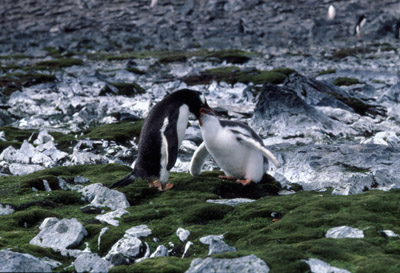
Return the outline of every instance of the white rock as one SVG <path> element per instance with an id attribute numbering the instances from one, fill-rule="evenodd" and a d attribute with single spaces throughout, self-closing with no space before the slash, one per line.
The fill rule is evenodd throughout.
<path id="1" fill-rule="evenodd" d="M 89 179 L 82 176 L 77 176 L 75 177 L 74 178 L 74 183 L 77 184 L 82 184 L 90 182 L 90 180 Z"/>
<path id="2" fill-rule="evenodd" d="M 98 239 L 98 250 L 100 249 L 101 239 L 101 237 L 110 229 L 107 227 L 103 227 L 105 228 L 102 228 L 99 234 Z"/>
<path id="3" fill-rule="evenodd" d="M 159 257 L 168 257 L 168 249 L 163 245 L 159 245 L 156 249 L 150 256 L 150 258 Z"/>
<path id="4" fill-rule="evenodd" d="M 46 167 L 39 165 L 27 164 L 13 163 L 9 165 L 9 167 L 10 173 L 13 175 L 24 175 L 29 174 L 43 169 Z"/>
<path id="5" fill-rule="evenodd" d="M 52 272 L 52 268 L 59 266 L 61 263 L 55 261 L 47 258 L 45 259 L 39 259 L 29 254 L 25 254 L 12 251 L 8 249 L 0 250 L 0 271 L 3 272 Z"/>
<path id="6" fill-rule="evenodd" d="M 91 206 L 100 207 L 108 207 L 113 210 L 121 208 L 127 208 L 130 206 L 124 194 L 118 191 L 110 189 L 106 187 L 99 183 L 95 183 L 97 184 L 92 184 L 85 187 L 79 190 L 78 191 L 89 201 Z"/>
<path id="7" fill-rule="evenodd" d="M 0 141 L 7 141 L 5 137 L 5 132 L 4 131 L 0 131 Z"/>
<path id="8" fill-rule="evenodd" d="M 78 245 L 87 234 L 87 232 L 81 223 L 78 222 L 76 218 L 59 220 L 54 217 L 50 217 L 45 219 L 39 227 L 40 233 L 31 240 L 30 244 L 39 246 L 44 247 L 49 247 L 55 250 L 61 250 L 73 247 Z"/>
<path id="9" fill-rule="evenodd" d="M 375 135 L 372 137 L 361 141 L 361 144 L 375 144 L 388 146 L 393 147 L 398 146 L 400 143 L 400 139 L 396 134 L 395 132 L 389 131 L 382 131 L 384 132 L 379 132 Z"/>
<path id="10" fill-rule="evenodd" d="M 269 267 L 265 262 L 254 255 L 250 255 L 242 257 L 233 259 L 221 259 L 211 258 L 201 259 L 197 258 L 192 261 L 190 267 L 185 273 L 206 273 L 210 272 L 217 273 L 236 272 L 245 273 L 269 273 Z"/>
<path id="11" fill-rule="evenodd" d="M 37 152 L 36 151 L 31 159 L 32 163 L 36 164 L 40 164 L 45 166 L 46 167 L 50 167 L 55 165 L 55 162 L 48 156 L 43 153 Z"/>
<path id="12" fill-rule="evenodd" d="M 35 152 L 35 147 L 26 140 L 24 140 L 19 150 L 19 151 L 27 157 L 30 158 L 34 156 Z"/>
<path id="13" fill-rule="evenodd" d="M 0 155 L 0 160 L 3 161 L 3 160 L 8 162 L 15 163 L 21 163 L 28 164 L 29 162 L 29 158 L 18 150 L 11 146 L 10 146 L 5 149 L 4 149 Z"/>
<path id="14" fill-rule="evenodd" d="M 391 230 L 382 230 L 382 232 L 385 236 L 390 237 L 400 237 L 400 235 L 399 235 L 395 233 Z"/>
<path id="15" fill-rule="evenodd" d="M 107 157 L 88 152 L 84 152 L 74 151 L 72 155 L 70 156 L 72 163 L 77 165 L 92 164 L 105 164 L 109 162 L 109 160 Z"/>
<path id="16" fill-rule="evenodd" d="M 322 261 L 318 259 L 312 258 L 309 259 L 304 261 L 310 266 L 311 273 L 350 273 L 350 271 L 347 271 L 347 270 L 334 267 L 329 264 Z"/>
<path id="17" fill-rule="evenodd" d="M 150 256 L 150 248 L 147 242 L 144 243 L 146 249 L 145 252 L 144 256 L 143 257 L 136 260 L 135 259 L 135 263 L 137 263 L 149 258 Z"/>
<path id="18" fill-rule="evenodd" d="M 362 230 L 355 228 L 354 228 L 347 226 L 339 226 L 341 227 L 336 227 L 329 229 L 326 233 L 325 237 L 330 238 L 340 239 L 341 238 L 364 238 L 364 234 Z"/>
<path id="19" fill-rule="evenodd" d="M 191 245 L 192 245 L 194 244 L 190 241 L 188 241 L 185 245 L 184 253 L 183 253 L 181 258 L 183 259 L 186 255 L 186 254 L 189 249 Z"/>
<path id="20" fill-rule="evenodd" d="M 80 255 L 79 255 L 76 260 L 75 259 L 74 265 L 76 272 L 108 272 L 109 267 L 111 266 L 110 262 L 104 259 L 103 259 L 96 254 L 94 253 L 84 253 Z"/>
<path id="21" fill-rule="evenodd" d="M 43 180 L 44 187 L 46 192 L 51 192 L 52 191 L 49 184 L 47 180 Z"/>
<path id="22" fill-rule="evenodd" d="M 134 261 L 134 259 L 139 258 L 143 254 L 144 246 L 141 240 L 136 237 L 130 236 L 124 236 L 124 237 L 118 241 L 113 245 L 111 249 L 105 257 L 105 259 L 112 263 L 114 265 L 128 264 Z"/>
<path id="23" fill-rule="evenodd" d="M 182 228 L 178 228 L 176 232 L 176 234 L 180 240 L 181 241 L 183 242 L 187 240 L 190 235 L 190 231 L 186 230 Z"/>
<path id="24" fill-rule="evenodd" d="M 14 210 L 10 205 L 6 205 L 0 204 L 0 215 L 8 215 L 13 213 L 14 211 Z"/>
<path id="25" fill-rule="evenodd" d="M 241 204 L 250 203 L 256 201 L 256 200 L 245 198 L 234 198 L 232 199 L 210 199 L 205 201 L 209 203 L 210 203 L 226 205 L 232 206 L 236 206 Z"/>
<path id="26" fill-rule="evenodd" d="M 232 247 L 225 243 L 222 239 L 223 239 L 223 235 L 211 235 L 200 238 L 200 242 L 204 244 L 209 245 L 209 251 L 208 255 L 211 255 L 220 253 L 231 252 L 235 252 L 237 251 L 235 247 Z"/>
<path id="27" fill-rule="evenodd" d="M 94 218 L 96 219 L 103 223 L 105 223 L 109 224 L 113 226 L 119 226 L 119 220 L 114 219 L 116 218 L 120 218 L 123 215 L 129 213 L 129 212 L 124 209 L 121 208 L 114 211 L 109 212 L 101 215 L 98 215 Z"/>
<path id="28" fill-rule="evenodd" d="M 44 130 L 40 131 L 37 138 L 34 142 L 34 144 L 38 145 L 46 143 L 52 141 L 54 141 L 54 138 L 49 134 L 47 130 Z"/>
<path id="29" fill-rule="evenodd" d="M 139 238 L 142 237 L 146 237 L 152 234 L 151 230 L 148 227 L 147 225 L 140 225 L 131 228 L 125 231 L 125 234 L 131 236 Z"/>

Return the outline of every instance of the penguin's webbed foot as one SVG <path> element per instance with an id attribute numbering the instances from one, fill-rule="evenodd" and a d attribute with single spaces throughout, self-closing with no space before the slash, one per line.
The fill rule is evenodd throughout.
<path id="1" fill-rule="evenodd" d="M 229 176 L 220 175 L 218 176 L 220 179 L 227 180 L 235 180 L 236 178 L 237 177 Z"/>
<path id="2" fill-rule="evenodd" d="M 242 184 L 244 186 L 245 186 L 251 183 L 252 182 L 251 179 L 244 179 L 246 180 L 242 179 L 237 179 L 236 182 Z"/>
<path id="3" fill-rule="evenodd" d="M 153 181 L 149 182 L 149 187 L 155 187 L 160 191 L 164 191 L 172 189 L 174 186 L 174 185 L 170 183 L 166 183 L 165 185 L 162 183 L 158 181 Z"/>

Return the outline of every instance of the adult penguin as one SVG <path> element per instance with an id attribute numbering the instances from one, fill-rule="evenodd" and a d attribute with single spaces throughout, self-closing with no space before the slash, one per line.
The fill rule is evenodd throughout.
<path id="1" fill-rule="evenodd" d="M 200 116 L 200 108 L 210 109 L 205 98 L 200 92 L 187 89 L 182 89 L 168 95 L 153 107 L 148 116 L 145 120 L 139 137 L 138 154 L 133 170 L 130 175 L 113 184 L 110 188 L 123 187 L 134 182 L 136 178 L 141 178 L 149 180 L 149 187 L 157 187 L 160 191 L 171 189 L 174 185 L 168 182 L 169 176 L 169 172 L 176 162 L 178 151 L 184 137 L 188 121 L 189 112 L 194 114 L 198 119 Z"/>
<path id="2" fill-rule="evenodd" d="M 217 164 L 224 172 L 226 176 L 220 176 L 220 178 L 227 179 L 235 179 L 239 183 L 246 185 L 253 181 L 256 183 L 260 182 L 268 167 L 268 160 L 271 160 L 278 168 L 280 164 L 273 154 L 265 147 L 260 136 L 255 133 L 250 127 L 240 122 L 219 120 L 215 114 L 204 107 L 201 111 L 200 122 L 203 142 L 195 152 L 191 160 L 190 173 L 193 175 L 200 175 L 201 168 L 207 155 L 211 154 Z"/>

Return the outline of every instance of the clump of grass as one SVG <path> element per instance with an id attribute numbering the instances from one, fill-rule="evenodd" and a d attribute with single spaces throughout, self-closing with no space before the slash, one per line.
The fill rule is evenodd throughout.
<path id="1" fill-rule="evenodd" d="M 185 53 L 173 53 L 170 55 L 164 56 L 159 58 L 159 62 L 163 64 L 178 62 L 183 63 L 187 61 L 187 57 L 186 57 Z"/>
<path id="2" fill-rule="evenodd" d="M 44 74 L 36 73 L 29 73 L 25 74 L 21 73 L 15 73 L 13 74 L 8 74 L 4 76 L 0 77 L 0 90 L 6 95 L 11 95 L 14 91 L 19 90 L 23 87 L 29 87 L 36 84 L 51 82 L 54 82 L 57 78 L 53 75 Z"/>
<path id="3" fill-rule="evenodd" d="M 332 74 L 336 73 L 336 69 L 329 69 L 321 71 L 316 75 L 319 76 L 328 74 Z"/>
<path id="4" fill-rule="evenodd" d="M 112 83 L 112 86 L 116 88 L 118 90 L 118 94 L 107 85 L 100 91 L 99 96 L 103 96 L 108 94 L 111 95 L 123 95 L 125 96 L 132 97 L 138 94 L 142 94 L 146 91 L 138 84 L 134 82 L 130 83 L 114 82 L 116 83 Z"/>
<path id="5" fill-rule="evenodd" d="M 238 82 L 246 83 L 247 84 L 251 82 L 255 84 L 262 84 L 266 82 L 277 84 L 283 83 L 286 78 L 290 73 L 294 72 L 294 70 L 287 68 L 282 68 L 276 69 L 269 71 L 263 71 L 255 69 L 249 70 L 241 70 L 240 68 L 233 66 L 223 67 L 211 69 L 208 69 L 200 73 L 200 75 L 189 76 L 182 79 L 182 80 L 189 85 L 202 84 L 208 84 L 214 81 L 218 82 L 223 81 L 233 85 Z"/>
<path id="6" fill-rule="evenodd" d="M 365 47 L 355 47 L 353 48 L 343 48 L 335 51 L 332 56 L 333 59 L 338 60 L 342 59 L 349 56 L 356 56 L 360 54 L 364 54 L 371 53 L 373 50 L 369 48 Z"/>
<path id="7" fill-rule="evenodd" d="M 59 59 L 47 60 L 39 62 L 34 65 L 31 66 L 31 69 L 38 70 L 56 70 L 67 67 L 74 66 L 79 66 L 83 65 L 83 61 L 81 59 L 71 58 L 57 58 Z"/>
<path id="8" fill-rule="evenodd" d="M 139 137 L 140 133 L 143 123 L 143 121 L 138 121 L 133 123 L 126 121 L 122 121 L 116 123 L 103 125 L 90 129 L 86 130 L 81 138 L 88 138 L 94 140 L 113 140 L 119 143 L 127 143 L 135 137 Z"/>
<path id="9" fill-rule="evenodd" d="M 354 78 L 343 77 L 339 77 L 333 81 L 333 84 L 339 86 L 348 86 L 356 84 L 360 84 L 361 83 L 358 79 Z"/>
<path id="10" fill-rule="evenodd" d="M 240 50 L 230 49 L 232 50 L 222 50 L 208 53 L 205 58 L 215 58 L 219 60 L 221 62 L 226 61 L 227 63 L 238 64 L 243 64 L 249 61 L 254 54 Z"/>

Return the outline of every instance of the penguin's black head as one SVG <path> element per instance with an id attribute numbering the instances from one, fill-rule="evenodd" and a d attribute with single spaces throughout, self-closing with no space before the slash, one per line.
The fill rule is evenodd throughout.
<path id="1" fill-rule="evenodd" d="M 183 102 L 188 105 L 189 109 L 189 111 L 195 115 L 198 120 L 200 117 L 200 109 L 202 108 L 211 109 L 207 103 L 205 96 L 201 93 L 201 92 L 188 89 L 183 89 L 175 92 L 173 92 L 179 94 L 180 100 L 181 98 Z"/>

